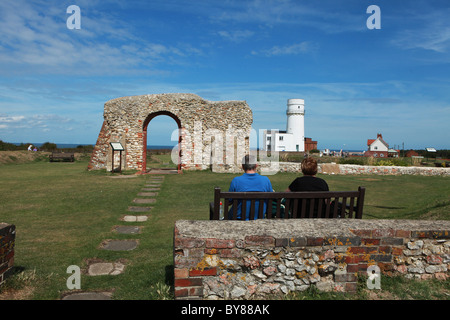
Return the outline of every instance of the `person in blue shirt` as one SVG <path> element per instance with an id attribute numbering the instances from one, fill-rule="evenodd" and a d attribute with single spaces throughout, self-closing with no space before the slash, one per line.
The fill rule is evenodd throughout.
<path id="1" fill-rule="evenodd" d="M 244 171 L 243 175 L 236 177 L 232 180 L 230 185 L 229 192 L 274 192 L 270 181 L 268 177 L 262 176 L 256 172 L 257 165 L 255 156 L 247 155 L 242 159 L 242 167 Z M 250 205 L 251 201 L 247 199 L 245 218 L 245 220 L 249 220 L 250 212 Z M 237 214 L 237 219 L 242 219 L 242 214 L 241 209 L 242 205 L 242 201 L 239 201 L 238 205 Z M 259 209 L 259 203 L 257 200 L 255 203 L 255 214 Z M 265 200 L 264 205 L 264 214 L 265 214 L 267 203 Z M 232 208 L 229 212 L 229 216 L 231 219 L 232 212 Z M 254 220 L 258 219 L 257 214 L 255 215 Z"/>

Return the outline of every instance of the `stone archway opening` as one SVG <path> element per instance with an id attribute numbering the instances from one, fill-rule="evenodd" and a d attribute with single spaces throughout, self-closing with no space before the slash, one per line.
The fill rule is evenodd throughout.
<path id="1" fill-rule="evenodd" d="M 169 117 L 174 120 L 177 126 L 178 136 L 178 141 L 177 146 L 178 150 L 177 153 L 178 155 L 176 163 L 176 169 L 179 174 L 181 171 L 181 152 L 180 148 L 181 142 L 181 122 L 179 118 L 171 112 L 167 111 L 160 111 L 154 112 L 149 114 L 143 123 L 143 133 L 142 137 L 143 143 L 143 162 L 142 169 L 141 173 L 150 173 L 150 170 L 147 169 L 147 159 L 148 151 L 147 144 L 148 146 L 149 125 L 152 120 L 159 116 L 165 116 Z M 151 135 L 151 130 L 150 133 Z"/>

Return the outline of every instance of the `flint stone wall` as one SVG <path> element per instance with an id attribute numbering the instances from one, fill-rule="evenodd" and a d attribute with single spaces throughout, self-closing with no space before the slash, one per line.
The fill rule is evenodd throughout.
<path id="1" fill-rule="evenodd" d="M 211 102 L 193 94 L 172 93 L 174 94 L 158 94 L 124 97 L 111 100 L 104 104 L 104 119 L 100 133 L 89 164 L 88 169 L 112 169 L 112 152 L 109 142 L 121 142 L 125 149 L 122 153 L 122 169 L 130 169 L 145 170 L 144 145 L 147 134 L 146 128 L 149 121 L 157 115 L 169 115 L 176 121 L 180 130 L 180 169 L 192 170 L 207 169 L 214 165 L 222 166 L 228 163 L 233 163 L 249 151 L 249 138 L 253 119 L 251 110 L 245 101 L 231 101 Z M 115 152 L 114 165 L 120 165 L 119 152 Z M 211 155 L 215 156 L 214 161 L 211 161 Z"/>
<path id="2" fill-rule="evenodd" d="M 368 276 L 367 271 L 372 265 L 378 267 L 382 290 L 384 277 L 394 275 L 402 275 L 409 278 L 447 280 L 450 276 L 450 221 L 398 220 L 316 219 L 294 219 L 290 220 L 224 221 L 176 221 L 174 232 L 174 261 L 175 295 L 176 299 L 259 299 L 287 293 L 306 290 L 313 285 L 320 291 L 355 292 L 357 288 L 357 274 Z"/>
<path id="3" fill-rule="evenodd" d="M 344 164 L 318 163 L 318 172 L 325 174 L 339 174 L 352 175 L 365 174 L 388 175 L 414 175 L 437 176 L 437 175 L 444 176 L 450 176 L 450 168 L 434 167 L 414 167 L 392 166 L 374 166 L 352 165 Z M 301 163 L 287 162 L 258 162 L 261 171 L 262 170 L 277 172 L 301 172 Z"/>

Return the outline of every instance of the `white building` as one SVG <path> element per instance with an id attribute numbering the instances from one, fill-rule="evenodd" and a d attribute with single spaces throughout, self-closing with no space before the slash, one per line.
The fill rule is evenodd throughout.
<path id="1" fill-rule="evenodd" d="M 287 109 L 286 113 L 287 117 L 287 122 L 286 131 L 270 130 L 264 130 L 263 135 L 263 150 L 268 151 L 288 151 L 305 152 L 305 137 L 304 116 L 305 112 L 304 107 L 304 99 L 288 99 L 287 104 Z"/>
<path id="2" fill-rule="evenodd" d="M 398 157 L 399 153 L 399 150 L 395 150 L 391 148 L 389 148 L 389 144 L 383 140 L 382 134 L 378 133 L 376 139 L 368 139 L 367 142 L 368 149 L 364 154 L 365 156 L 370 157 Z"/>

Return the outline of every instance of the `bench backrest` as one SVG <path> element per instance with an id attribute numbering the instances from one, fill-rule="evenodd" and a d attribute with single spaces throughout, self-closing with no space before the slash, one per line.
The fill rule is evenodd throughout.
<path id="1" fill-rule="evenodd" d="M 223 207 L 223 215 L 225 220 L 237 220 L 237 212 L 238 204 L 241 203 L 241 211 L 244 218 L 247 211 L 247 206 L 250 205 L 250 214 L 249 219 L 252 220 L 256 217 L 260 219 L 265 217 L 266 218 L 354 218 L 361 219 L 363 214 L 363 208 L 365 191 L 365 187 L 359 187 L 357 191 L 338 191 L 316 192 L 222 192 L 220 188 L 216 187 L 214 193 L 214 203 L 212 220 L 220 220 L 220 204 L 222 201 Z M 259 202 L 258 210 L 255 210 L 255 204 Z M 264 213 L 264 202 L 267 205 Z"/>
<path id="2" fill-rule="evenodd" d="M 74 155 L 74 153 L 57 152 L 52 152 L 52 156 L 70 157 Z"/>

